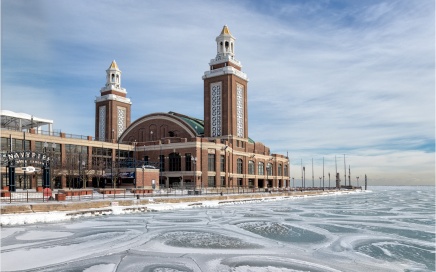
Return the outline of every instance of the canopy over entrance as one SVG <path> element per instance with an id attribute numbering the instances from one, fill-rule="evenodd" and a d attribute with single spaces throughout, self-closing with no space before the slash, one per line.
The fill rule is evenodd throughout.
<path id="1" fill-rule="evenodd" d="M 45 119 L 37 117 L 24 113 L 18 113 L 7 110 L 1 110 L 1 128 L 6 128 L 6 129 L 19 131 L 26 130 L 33 128 L 35 128 L 38 132 L 42 131 L 41 127 L 48 126 L 44 130 L 52 133 L 53 120 Z"/>

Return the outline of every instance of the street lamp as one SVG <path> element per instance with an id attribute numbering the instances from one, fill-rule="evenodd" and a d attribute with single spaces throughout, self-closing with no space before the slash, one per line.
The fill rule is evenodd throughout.
<path id="1" fill-rule="evenodd" d="M 51 146 L 52 148 L 48 150 L 48 158 L 46 158 L 45 164 L 44 168 L 45 166 L 46 171 L 44 175 L 45 183 L 43 186 L 45 188 L 49 188 L 47 187 L 53 188 L 53 184 L 51 184 L 51 180 L 52 176 L 50 173 L 50 170 L 52 174 L 54 165 L 52 162 L 54 162 L 54 156 L 56 147 L 56 143 L 52 143 Z M 46 142 L 45 141 L 43 145 L 44 153 L 47 153 L 47 149 L 49 146 L 50 145 Z"/>
<path id="2" fill-rule="evenodd" d="M 145 184 L 144 179 L 144 175 L 145 165 L 142 165 L 142 186 L 144 187 Z M 137 188 L 137 184 L 135 182 L 135 190 Z"/>
<path id="3" fill-rule="evenodd" d="M 269 177 L 268 179 L 269 172 L 269 169 L 270 167 L 268 162 L 267 164 L 266 169 L 267 177 L 266 182 L 266 186 L 268 189 L 269 179 L 268 181 Z"/>
<path id="4" fill-rule="evenodd" d="M 329 190 L 330 188 L 330 172 L 328 173 L 329 179 Z"/>
<path id="5" fill-rule="evenodd" d="M 137 143 L 135 139 L 134 144 L 134 166 L 135 170 L 134 181 L 136 184 L 136 166 L 137 168 L 136 163 L 136 147 Z"/>
<path id="6" fill-rule="evenodd" d="M 320 181 L 320 183 L 319 187 L 321 188 L 321 181 L 322 177 L 319 177 Z"/>
<path id="7" fill-rule="evenodd" d="M 197 186 L 196 171 L 196 165 L 197 159 L 194 155 L 191 159 L 191 161 L 194 167 L 194 186 L 195 184 L 194 192 Z M 201 185 L 201 190 L 202 188 L 202 183 Z"/>
<path id="8" fill-rule="evenodd" d="M 294 177 L 292 177 L 293 185 L 294 191 L 295 189 Z"/>
<path id="9" fill-rule="evenodd" d="M 356 177 L 357 181 L 357 187 L 359 187 L 359 177 L 358 176 Z"/>
<path id="10" fill-rule="evenodd" d="M 305 166 L 303 166 L 303 189 L 305 189 Z"/>
<path id="11" fill-rule="evenodd" d="M 79 180 L 81 181 L 83 188 L 85 188 L 84 184 L 85 185 L 83 177 L 84 177 L 84 172 L 83 174 L 82 168 L 83 170 L 86 164 L 84 160 L 82 160 L 82 153 L 80 153 L 79 160 Z"/>

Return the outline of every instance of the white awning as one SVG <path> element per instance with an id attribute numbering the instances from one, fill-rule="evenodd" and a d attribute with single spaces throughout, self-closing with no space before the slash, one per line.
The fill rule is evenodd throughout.
<path id="1" fill-rule="evenodd" d="M 21 131 L 24 129 L 36 128 L 40 132 L 42 126 L 48 126 L 47 131 L 52 132 L 53 120 L 45 119 L 33 116 L 29 114 L 23 113 L 18 113 L 7 110 L 1 110 L 1 127 L 8 129 Z"/>

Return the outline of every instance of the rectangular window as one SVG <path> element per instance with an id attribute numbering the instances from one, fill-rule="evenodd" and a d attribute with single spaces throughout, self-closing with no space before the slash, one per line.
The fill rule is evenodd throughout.
<path id="1" fill-rule="evenodd" d="M 208 154 L 208 171 L 215 171 L 215 154 Z"/>
<path id="2" fill-rule="evenodd" d="M 238 174 L 242 174 L 243 172 L 243 161 L 242 159 L 238 159 L 237 162 L 237 172 Z"/>
<path id="3" fill-rule="evenodd" d="M 248 166 L 248 174 L 249 174 L 253 175 L 254 173 L 254 163 L 253 161 L 249 161 Z"/>
<path id="4" fill-rule="evenodd" d="M 258 167 L 258 175 L 264 175 L 264 164 L 261 162 L 259 162 Z"/>
<path id="5" fill-rule="evenodd" d="M 149 163 L 149 157 L 148 156 L 144 156 L 144 165 L 148 165 Z"/>
<path id="6" fill-rule="evenodd" d="M 225 182 L 225 178 L 226 177 L 222 176 L 220 178 L 220 185 L 221 187 L 225 187 L 226 186 Z"/>
<path id="7" fill-rule="evenodd" d="M 208 176 L 208 187 L 215 187 L 215 176 Z"/>
<path id="8" fill-rule="evenodd" d="M 221 155 L 220 160 L 220 170 L 221 172 L 225 172 L 225 156 L 223 155 Z"/>
<path id="9" fill-rule="evenodd" d="M 186 153 L 185 156 L 185 171 L 191 171 L 192 168 L 191 167 L 192 162 L 191 161 L 191 153 Z"/>

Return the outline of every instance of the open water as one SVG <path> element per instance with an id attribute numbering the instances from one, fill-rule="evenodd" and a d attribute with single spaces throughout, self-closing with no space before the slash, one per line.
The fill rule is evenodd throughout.
<path id="1" fill-rule="evenodd" d="M 117 215 L 77 219 L 71 221 L 52 224 L 37 224 L 9 227 L 2 227 L 1 254 L 1 271 L 77 271 L 96 272 L 119 271 L 169 271 L 320 271 L 435 271 L 435 187 L 373 187 L 367 192 L 330 196 L 295 198 L 272 201 L 263 201 L 215 207 L 201 207 L 185 210 Z"/>

